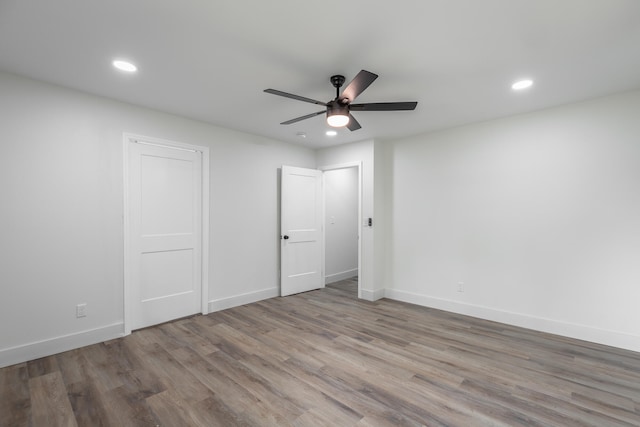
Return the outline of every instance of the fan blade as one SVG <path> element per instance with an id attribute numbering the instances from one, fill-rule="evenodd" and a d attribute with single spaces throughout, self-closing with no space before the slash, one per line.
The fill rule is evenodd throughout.
<path id="1" fill-rule="evenodd" d="M 301 101 L 315 104 L 324 106 L 328 105 L 324 102 L 292 94 L 273 89 L 265 89 L 264 92 L 297 100 Z"/>
<path id="2" fill-rule="evenodd" d="M 310 118 L 326 113 L 326 110 L 321 111 L 296 118 L 280 123 L 282 125 L 286 125 L 294 123 Z"/>
<path id="3" fill-rule="evenodd" d="M 346 98 L 350 103 L 365 90 L 374 81 L 378 78 L 378 75 L 372 73 L 365 70 L 361 70 L 356 76 L 346 87 L 342 93 L 339 98 L 341 102 Z"/>
<path id="4" fill-rule="evenodd" d="M 417 102 L 386 102 L 384 103 L 375 103 L 353 104 L 349 106 L 350 110 L 357 111 L 390 111 L 409 110 L 413 110 L 417 107 Z"/>
<path id="5" fill-rule="evenodd" d="M 346 127 L 351 131 L 353 131 L 357 130 L 361 128 L 361 126 L 358 121 L 357 121 L 353 115 L 349 114 L 349 121 Z"/>

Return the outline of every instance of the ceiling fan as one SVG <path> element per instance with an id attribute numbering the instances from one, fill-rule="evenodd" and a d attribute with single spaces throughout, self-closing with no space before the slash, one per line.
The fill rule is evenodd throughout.
<path id="1" fill-rule="evenodd" d="M 330 81 L 336 89 L 336 98 L 328 102 L 324 102 L 288 93 L 273 89 L 265 89 L 264 92 L 297 100 L 327 107 L 324 110 L 292 119 L 281 123 L 282 125 L 286 125 L 294 123 L 326 113 L 328 124 L 333 127 L 346 127 L 351 131 L 359 130 L 361 126 L 356 119 L 352 116 L 351 111 L 388 111 L 413 110 L 417 107 L 417 102 L 392 102 L 352 104 L 356 97 L 360 95 L 373 81 L 378 78 L 378 75 L 362 69 L 356 76 L 345 88 L 340 95 L 340 89 L 345 81 L 345 77 L 341 75 L 335 75 L 330 78 Z"/>

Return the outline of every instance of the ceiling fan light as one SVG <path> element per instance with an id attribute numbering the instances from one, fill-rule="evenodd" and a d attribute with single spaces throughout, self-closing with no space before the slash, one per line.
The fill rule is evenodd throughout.
<path id="1" fill-rule="evenodd" d="M 341 105 L 337 103 L 329 103 L 327 111 L 327 122 L 329 126 L 336 127 L 341 127 L 346 126 L 349 122 L 349 112 L 348 105 Z"/>
<path id="2" fill-rule="evenodd" d="M 342 127 L 347 125 L 349 121 L 349 115 L 335 114 L 333 115 L 329 115 L 327 118 L 327 122 L 329 126 L 336 127 Z"/>

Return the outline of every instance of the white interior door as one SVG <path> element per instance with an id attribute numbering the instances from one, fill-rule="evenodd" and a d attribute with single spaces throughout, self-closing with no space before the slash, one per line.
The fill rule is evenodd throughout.
<path id="1" fill-rule="evenodd" d="M 128 154 L 129 228 L 129 303 L 130 329 L 138 329 L 200 312 L 202 289 L 202 152 L 130 141 Z"/>
<path id="2" fill-rule="evenodd" d="M 281 195 L 281 297 L 324 287 L 322 268 L 323 235 L 322 230 L 322 171 L 288 166 L 282 166 Z"/>

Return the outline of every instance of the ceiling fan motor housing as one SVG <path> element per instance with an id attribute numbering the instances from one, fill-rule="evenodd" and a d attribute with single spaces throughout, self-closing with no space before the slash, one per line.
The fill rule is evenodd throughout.
<path id="1" fill-rule="evenodd" d="M 335 101 L 330 101 L 327 105 L 327 115 L 349 115 L 349 105 L 345 103 L 340 102 L 340 100 L 333 100 Z"/>
<path id="2" fill-rule="evenodd" d="M 349 103 L 343 103 L 336 99 L 337 100 L 331 101 L 327 104 L 327 111 L 326 113 L 327 121 L 330 125 L 334 127 L 340 127 L 345 125 L 348 123 L 350 114 L 349 109 Z M 341 116 L 345 119 L 339 119 L 333 116 Z M 334 120 L 329 118 L 334 117 Z M 336 123 L 335 120 L 340 120 Z"/>

